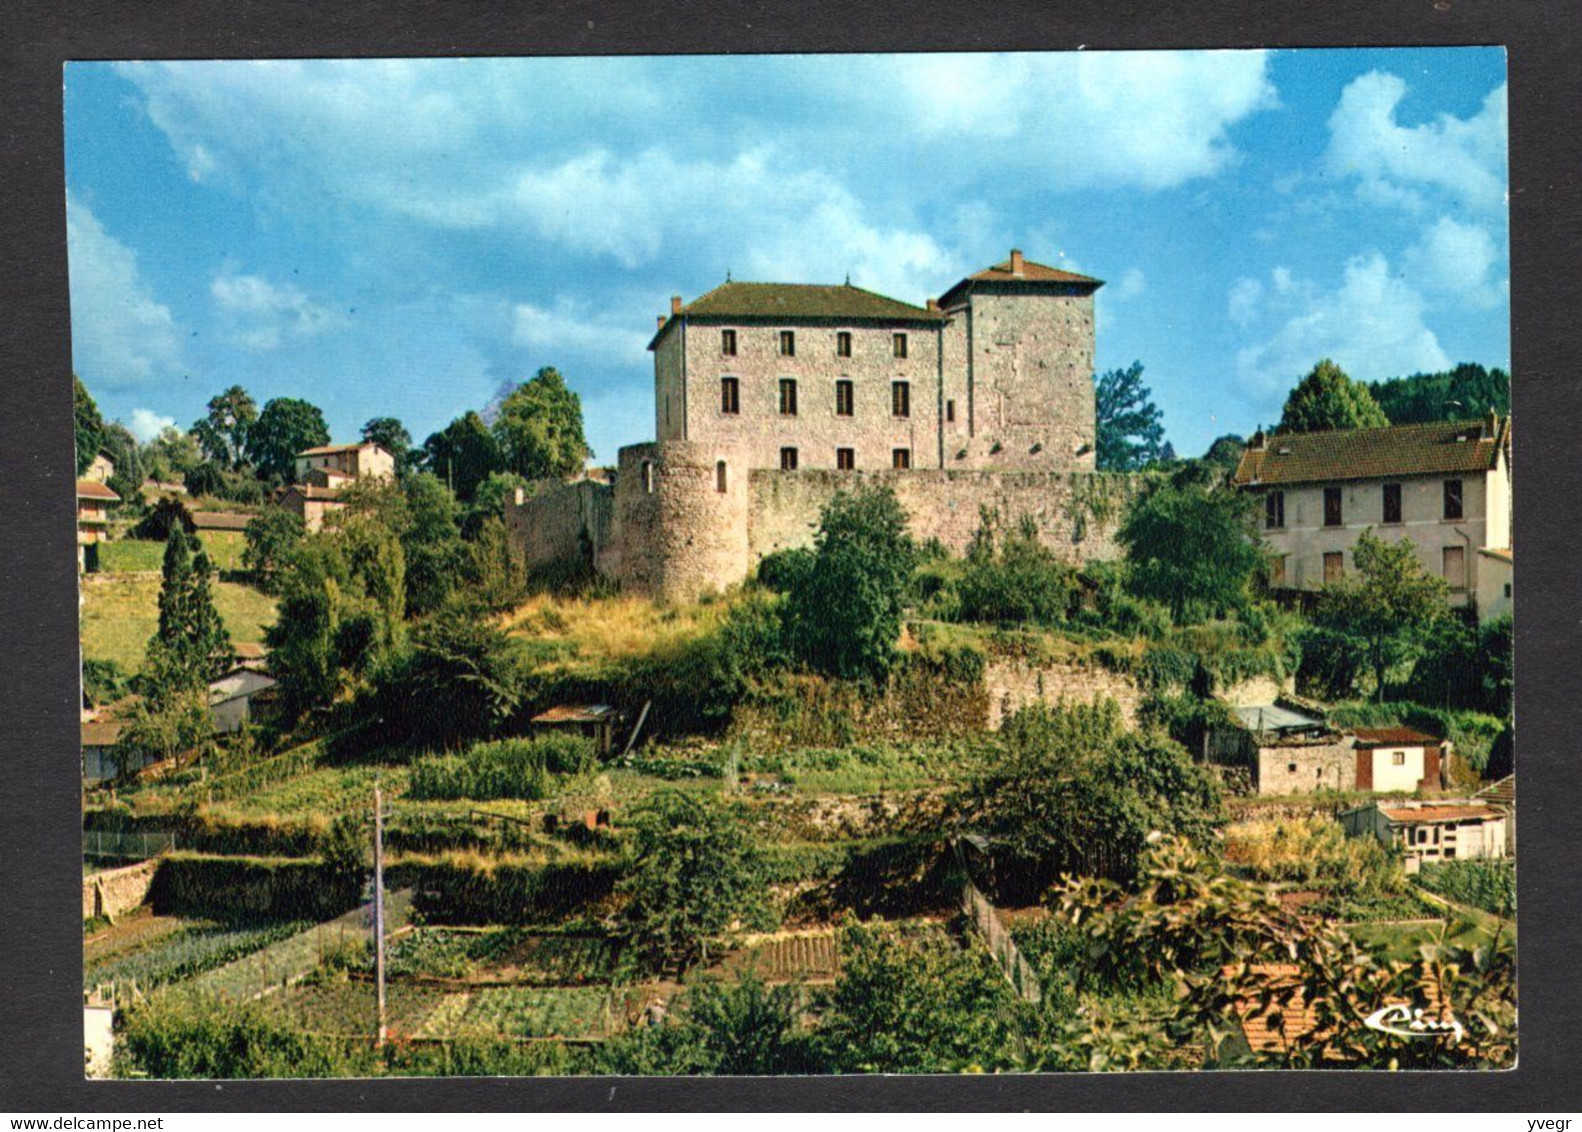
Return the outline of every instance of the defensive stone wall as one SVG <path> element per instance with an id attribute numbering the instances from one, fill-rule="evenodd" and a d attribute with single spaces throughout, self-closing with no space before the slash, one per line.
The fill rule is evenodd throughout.
<path id="1" fill-rule="evenodd" d="M 97 872 L 84 877 L 82 887 L 83 919 L 102 915 L 112 920 L 141 905 L 147 898 L 160 863 L 158 858 L 129 866 Z"/>
<path id="2" fill-rule="evenodd" d="M 1041 540 L 1072 562 L 1112 559 L 1121 555 L 1113 533 L 1138 481 L 1134 477 L 1080 472 L 1015 472 L 932 470 L 853 472 L 809 470 L 790 473 L 756 470 L 750 477 L 749 537 L 752 562 L 780 549 L 810 545 L 823 508 L 840 490 L 889 485 L 909 517 L 911 536 L 920 541 L 936 538 L 954 553 L 964 553 L 978 529 L 984 507 L 997 510 L 1004 529 L 1012 529 L 1027 515 L 1034 520 Z"/>
<path id="3" fill-rule="evenodd" d="M 1069 664 L 1034 665 L 1017 659 L 994 659 L 985 665 L 984 680 L 988 695 L 988 728 L 997 731 L 1006 718 L 1028 704 L 1088 703 L 1106 698 L 1115 700 L 1128 727 L 1136 727 L 1138 711 L 1144 698 L 1142 691 L 1130 677 L 1100 667 Z"/>
<path id="4" fill-rule="evenodd" d="M 748 530 L 748 477 L 742 452 L 734 446 L 673 441 L 630 446 L 621 450 L 615 491 L 614 551 L 601 562 L 601 570 L 629 589 L 665 600 L 687 599 L 709 589 L 721 589 L 744 578 L 750 568 Z"/>
<path id="5" fill-rule="evenodd" d="M 543 481 L 522 498 L 506 502 L 505 521 L 509 538 L 532 571 L 582 564 L 594 568 L 610 552 L 613 536 L 614 492 L 610 484 L 586 479 L 573 482 Z"/>

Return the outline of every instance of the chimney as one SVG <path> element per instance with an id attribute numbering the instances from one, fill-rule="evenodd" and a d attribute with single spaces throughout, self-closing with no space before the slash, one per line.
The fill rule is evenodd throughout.
<path id="1" fill-rule="evenodd" d="M 1010 255 L 1010 273 L 1016 276 L 1022 276 L 1024 273 L 1024 258 L 1021 250 L 1012 248 Z"/>
<path id="2" fill-rule="evenodd" d="M 1266 436 L 1260 427 L 1252 436 L 1247 443 L 1247 447 L 1251 450 L 1263 450 L 1266 446 Z"/>
<path id="3" fill-rule="evenodd" d="M 682 299 L 680 295 L 673 295 L 671 298 L 671 316 L 679 316 L 682 312 Z"/>
<path id="4" fill-rule="evenodd" d="M 940 309 L 938 300 L 934 298 L 928 298 L 926 302 L 927 309 L 931 311 L 936 312 Z"/>
<path id="5" fill-rule="evenodd" d="M 1493 439 L 1496 437 L 1498 432 L 1499 420 L 1495 411 L 1491 406 L 1484 424 L 1484 430 L 1486 438 Z"/>
<path id="6" fill-rule="evenodd" d="M 667 320 L 665 315 L 661 314 L 656 316 L 657 320 L 657 329 L 663 329 Z"/>

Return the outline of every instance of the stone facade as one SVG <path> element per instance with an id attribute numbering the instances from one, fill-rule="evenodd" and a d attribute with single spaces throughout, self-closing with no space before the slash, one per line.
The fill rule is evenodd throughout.
<path id="1" fill-rule="evenodd" d="M 550 485 L 507 504 L 507 531 L 531 568 L 582 564 L 634 591 L 666 599 L 685 599 L 738 582 L 768 553 L 811 544 L 821 510 L 840 489 L 889 485 L 909 515 L 912 536 L 964 551 L 989 508 L 1008 526 L 1030 516 L 1044 541 L 1074 562 L 1117 556 L 1112 532 L 1133 484 L 1129 478 L 1094 474 L 1093 294 L 1101 282 L 1036 264 L 1013 252 L 1010 260 L 963 280 L 921 308 L 853 288 L 727 283 L 687 306 L 676 297 L 654 336 L 656 442 L 622 448 L 614 485 L 591 481 Z"/>
<path id="2" fill-rule="evenodd" d="M 1352 738 L 1338 735 L 1333 741 L 1303 745 L 1283 745 L 1258 748 L 1256 754 L 1255 782 L 1258 794 L 1279 796 L 1312 793 L 1322 790 L 1349 791 L 1356 789 L 1356 758 Z"/>
<path id="3" fill-rule="evenodd" d="M 83 878 L 82 893 L 83 919 L 102 916 L 113 920 L 146 902 L 160 862 L 157 858 L 129 866 L 93 873 Z"/>
<path id="4" fill-rule="evenodd" d="M 1021 708 L 1033 703 L 1042 703 L 1047 705 L 1085 703 L 1107 698 L 1115 700 L 1129 729 L 1136 726 L 1138 711 L 1145 696 L 1132 678 L 1099 667 L 1058 664 L 1034 665 L 1015 659 L 995 659 L 985 666 L 984 680 L 988 694 L 988 729 L 998 730 L 1004 720 Z"/>

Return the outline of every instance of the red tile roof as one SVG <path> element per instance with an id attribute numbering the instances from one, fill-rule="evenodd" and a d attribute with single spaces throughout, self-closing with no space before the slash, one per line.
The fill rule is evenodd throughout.
<path id="1" fill-rule="evenodd" d="M 1514 806 L 1515 800 L 1515 780 L 1513 774 L 1506 776 L 1483 788 L 1477 792 L 1476 797 L 1487 800 L 1491 805 L 1506 807 Z"/>
<path id="2" fill-rule="evenodd" d="M 1439 745 L 1441 739 L 1407 727 L 1389 727 L 1387 728 L 1358 728 L 1352 729 L 1359 747 Z"/>
<path id="3" fill-rule="evenodd" d="M 1480 802 L 1410 805 L 1382 805 L 1378 808 L 1390 821 L 1405 824 L 1487 819 L 1501 816 L 1487 804 Z"/>
<path id="4" fill-rule="evenodd" d="M 1013 282 L 1018 281 L 1045 282 L 1061 282 L 1102 285 L 1102 280 L 1027 260 L 1023 260 L 1023 271 L 1019 274 L 1013 274 L 1011 261 L 1007 260 L 968 276 L 967 281 Z"/>
<path id="5" fill-rule="evenodd" d="M 366 441 L 346 444 L 317 446 L 309 448 L 296 453 L 297 457 L 316 455 L 325 455 L 358 450 L 365 447 L 378 447 L 374 444 Z"/>
<path id="6" fill-rule="evenodd" d="M 77 498 L 90 498 L 111 501 L 119 501 L 121 497 L 106 485 L 97 481 L 78 479 L 76 483 L 76 492 Z"/>
<path id="7" fill-rule="evenodd" d="M 1487 433 L 1484 421 L 1435 422 L 1378 428 L 1270 435 L 1261 448 L 1248 447 L 1243 453 L 1233 482 L 1241 486 L 1272 486 L 1457 473 L 1478 473 L 1494 468 L 1499 451 L 1510 442 L 1510 418 L 1498 419 L 1493 435 Z"/>
<path id="8" fill-rule="evenodd" d="M 196 529 L 233 530 L 244 530 L 247 525 L 255 516 L 250 514 L 202 511 L 194 511 L 190 514 Z"/>

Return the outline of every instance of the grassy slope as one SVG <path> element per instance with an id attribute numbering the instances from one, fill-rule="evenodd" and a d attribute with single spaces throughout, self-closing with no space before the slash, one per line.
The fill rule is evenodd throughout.
<path id="1" fill-rule="evenodd" d="M 100 570 L 104 573 L 116 573 L 157 571 L 161 568 L 165 545 L 162 541 L 142 539 L 121 539 L 101 544 L 99 551 Z M 229 571 L 242 569 L 242 553 L 245 547 L 245 540 L 241 531 L 209 531 L 198 532 L 199 539 L 217 570 Z"/>
<path id="2" fill-rule="evenodd" d="M 136 672 L 142 663 L 147 642 L 157 630 L 159 581 L 158 577 L 102 578 L 83 583 L 81 634 L 84 658 L 113 660 L 130 672 Z M 229 582 L 214 583 L 214 602 L 234 642 L 262 642 L 264 628 L 275 620 L 275 600 L 248 586 Z"/>

